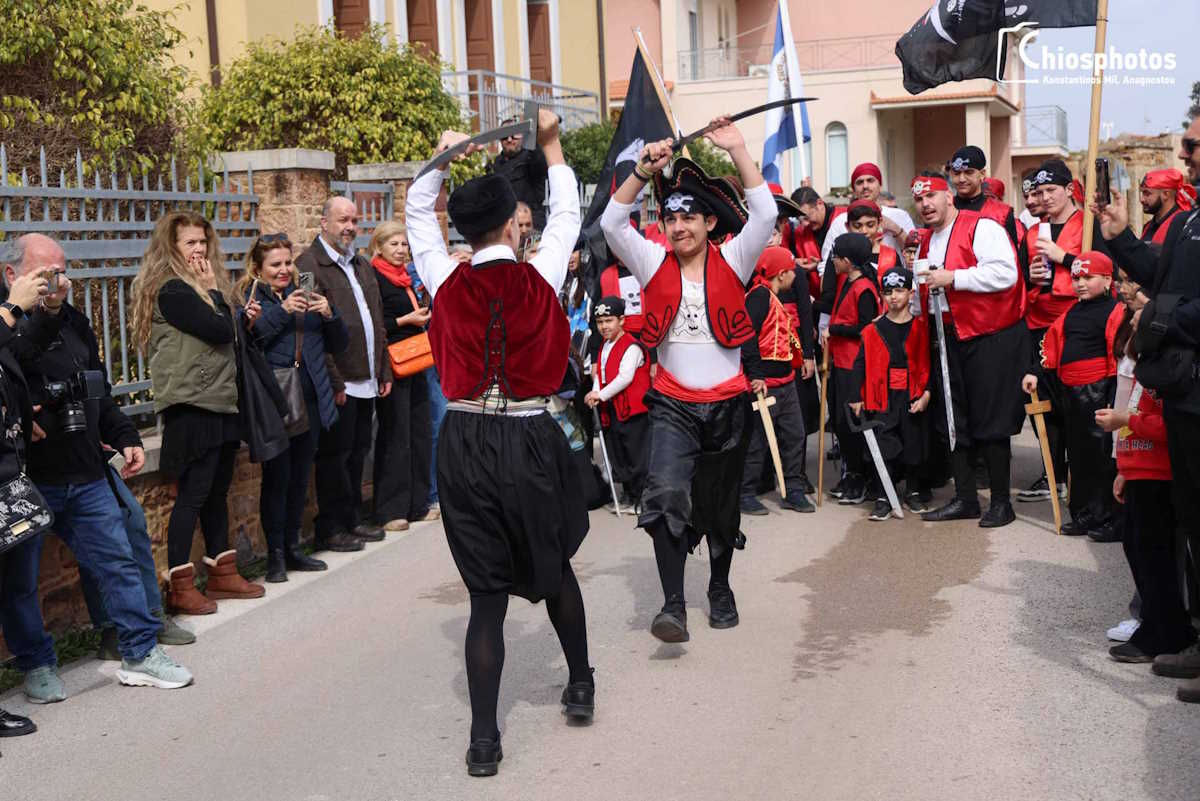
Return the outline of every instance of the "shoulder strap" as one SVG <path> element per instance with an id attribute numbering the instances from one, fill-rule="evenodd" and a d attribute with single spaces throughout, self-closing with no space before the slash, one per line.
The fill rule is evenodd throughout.
<path id="1" fill-rule="evenodd" d="M 302 346 L 304 334 L 305 314 L 299 313 L 292 316 L 295 318 L 296 329 L 294 355 L 294 367 L 299 367 L 301 362 Z"/>

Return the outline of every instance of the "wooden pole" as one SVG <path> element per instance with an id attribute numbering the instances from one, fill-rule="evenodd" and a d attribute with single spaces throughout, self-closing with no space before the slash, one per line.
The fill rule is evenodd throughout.
<path id="1" fill-rule="evenodd" d="M 1091 110 L 1087 156 L 1085 164 L 1085 189 L 1082 246 L 1085 250 L 1091 249 L 1095 219 L 1090 209 L 1096 190 L 1096 167 L 1095 163 L 1098 153 L 1104 70 L 1099 70 L 1095 77 L 1096 82 L 1092 87 Z M 1095 45 L 1094 49 L 1096 54 L 1104 54 L 1106 47 L 1108 0 L 1098 0 Z"/>

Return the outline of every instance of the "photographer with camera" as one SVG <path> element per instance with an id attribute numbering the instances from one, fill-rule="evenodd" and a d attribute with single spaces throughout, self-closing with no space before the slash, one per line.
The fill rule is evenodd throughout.
<path id="1" fill-rule="evenodd" d="M 47 291 L 29 313 L 20 315 L 14 347 L 34 400 L 33 443 L 29 449 L 28 472 L 55 516 L 54 531 L 70 547 L 82 569 L 95 577 L 106 611 L 116 629 L 122 664 L 116 675 L 121 684 L 176 689 L 192 683 L 192 673 L 169 658 L 156 642 L 164 623 L 150 611 L 139 567 L 131 549 L 123 512 L 109 480 L 101 443 L 109 443 L 125 458 L 124 478 L 136 474 L 146 461 L 137 430 L 112 400 L 89 319 L 65 301 L 71 284 L 65 274 L 65 252 L 52 238 L 32 233 L 18 239 L 11 260 L 4 267 L 6 283 L 33 273 L 47 278 Z M 57 676 L 52 680 L 46 700 L 62 700 L 66 692 Z M 53 671 L 53 650 L 48 667 Z"/>

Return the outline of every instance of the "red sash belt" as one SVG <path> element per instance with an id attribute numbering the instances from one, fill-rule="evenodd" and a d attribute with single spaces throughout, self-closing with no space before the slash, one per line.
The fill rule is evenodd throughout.
<path id="1" fill-rule="evenodd" d="M 657 369 L 657 374 L 653 385 L 656 390 L 667 396 L 684 402 L 699 403 L 710 403 L 728 400 L 748 391 L 749 386 L 744 374 L 740 372 L 735 376 L 722 383 L 706 389 L 695 389 L 684 386 L 660 363 Z"/>
<path id="2" fill-rule="evenodd" d="M 794 370 L 789 372 L 786 376 L 765 379 L 765 383 L 768 388 L 775 388 L 783 386 L 793 382 L 795 373 Z"/>
<path id="3" fill-rule="evenodd" d="M 907 390 L 909 383 L 908 368 L 889 368 L 889 389 L 894 390 Z"/>
<path id="4" fill-rule="evenodd" d="M 1097 357 L 1089 359 L 1085 359 L 1058 366 L 1059 377 L 1063 384 L 1070 386 L 1081 386 L 1097 382 L 1108 376 L 1108 360 L 1103 357 Z"/>

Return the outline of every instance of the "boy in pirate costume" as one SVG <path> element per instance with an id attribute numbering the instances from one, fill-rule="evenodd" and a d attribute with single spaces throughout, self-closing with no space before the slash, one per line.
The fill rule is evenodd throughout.
<path id="1" fill-rule="evenodd" d="M 710 626 L 724 629 L 738 624 L 738 614 L 728 577 L 734 548 L 745 542 L 740 533 L 739 491 L 751 423 L 739 346 L 755 335 L 744 305 L 745 286 L 776 224 L 776 205 L 737 128 L 727 123 L 706 135 L 712 143 L 727 151 L 740 174 L 749 214 L 728 182 L 710 179 L 690 160 L 678 159 L 669 178 L 660 173 L 672 161 L 671 139 L 646 145 L 634 172 L 613 195 L 600 221 L 610 249 L 641 282 L 645 297 L 642 343 L 659 349 L 657 374 L 646 401 L 650 409 L 651 445 L 648 476 L 638 523 L 652 537 L 666 604 L 651 625 L 652 634 L 668 643 L 688 640 L 683 578 L 686 554 L 707 536 L 712 574 L 709 586 Z M 638 235 L 625 221 L 640 189 L 652 179 L 671 251 Z M 712 241 L 734 233 L 719 249 Z"/>
<path id="2" fill-rule="evenodd" d="M 863 234 L 872 242 L 872 266 L 874 273 L 872 277 L 878 287 L 879 277 L 899 265 L 903 265 L 898 252 L 890 246 L 883 244 L 882 210 L 875 202 L 866 200 L 857 200 L 850 204 L 847 213 L 847 231 Z"/>
<path id="3" fill-rule="evenodd" d="M 862 234 L 851 232 L 839 236 L 831 249 L 832 259 L 839 281 L 828 328 L 822 332 L 822 344 L 829 349 L 834 402 L 833 422 L 845 467 L 844 479 L 830 492 L 842 504 L 851 505 L 861 503 L 868 495 L 865 441 L 861 433 L 852 430 L 847 403 L 854 399 L 853 365 L 860 346 L 862 332 L 880 313 L 879 289 L 867 272 L 872 270 L 874 256 L 870 240 Z"/>
<path id="4" fill-rule="evenodd" d="M 804 492 L 804 447 L 806 431 L 794 379 L 794 365 L 797 354 L 803 355 L 794 324 L 779 296 L 791 288 L 795 279 L 793 255 L 784 247 L 768 247 L 759 259 L 751 289 L 746 295 L 746 308 L 756 335 L 741 345 L 743 367 L 755 399 L 762 393 L 776 401 L 769 409 L 780 452 L 786 490 L 781 507 L 799 512 L 815 512 L 815 508 Z M 770 459 L 765 431 L 759 414 L 755 412 L 751 426 L 752 432 L 743 475 L 740 505 L 743 514 L 763 515 L 768 511 L 755 496 L 755 489 L 766 461 Z"/>
<path id="5" fill-rule="evenodd" d="M 1111 441 L 1095 421 L 1095 412 L 1111 407 L 1115 396 L 1117 364 L 1112 343 L 1124 316 L 1124 307 L 1111 293 L 1113 266 L 1108 256 L 1096 251 L 1086 251 L 1072 261 L 1072 273 L 1077 302 L 1054 322 L 1045 334 L 1039 366 L 1035 366 L 1023 377 L 1022 388 L 1030 394 L 1047 378 L 1043 371 L 1054 371 L 1061 389 L 1066 446 L 1071 467 L 1070 520 L 1062 525 L 1062 533 L 1068 535 L 1095 534 L 1094 540 L 1112 540 L 1114 499 L 1111 490 L 1116 474 L 1116 466 L 1111 453 Z"/>
<path id="6" fill-rule="evenodd" d="M 437 472 L 442 514 L 449 548 L 472 600 L 464 652 L 472 713 L 471 742 L 466 759 L 470 775 L 495 775 L 502 756 L 496 711 L 504 653 L 503 624 L 510 594 L 535 602 L 544 599 L 567 662 L 570 678 L 561 698 L 568 716 L 590 721 L 595 690 L 589 665 L 583 599 L 569 561 L 587 533 L 588 519 L 578 473 L 566 439 L 546 409 L 546 399 L 557 392 L 567 370 L 571 331 L 557 298 L 581 224 L 575 178 L 563 159 L 556 114 L 540 111 L 537 138 L 548 164 L 549 212 L 538 253 L 530 263 L 518 263 L 514 255 L 519 242 L 515 195 L 504 177 L 486 176 L 469 181 L 449 196 L 448 217 L 475 251 L 467 264 L 449 257 L 434 209 L 446 170 L 431 170 L 412 183 L 406 201 L 407 229 L 416 269 L 438 309 L 428 332 L 448 407 L 439 435 Z M 469 137 L 448 130 L 439 142 L 439 153 Z"/>
<path id="7" fill-rule="evenodd" d="M 906 503 L 915 511 L 923 511 L 932 495 L 918 473 L 925 462 L 928 436 L 925 413 L 931 397 L 928 387 L 930 368 L 930 345 L 927 319 L 913 317 L 910 307 L 913 290 L 913 274 L 900 266 L 881 274 L 882 293 L 888 311 L 862 330 L 862 345 L 854 361 L 851 412 L 883 421 L 873 430 L 893 484 L 906 478 Z M 879 497 L 869 519 L 879 521 L 889 519 L 893 510 L 886 497 Z"/>
<path id="8" fill-rule="evenodd" d="M 602 427 L 610 434 L 607 443 L 613 470 L 613 480 L 621 483 L 626 494 L 635 506 L 639 503 L 646 476 L 649 426 L 645 396 L 650 387 L 650 361 L 644 347 L 629 333 L 624 330 L 624 301 L 618 297 L 605 297 L 594 307 L 593 318 L 604 342 L 593 368 L 595 386 L 584 398 L 589 407 L 599 407 Z"/>

